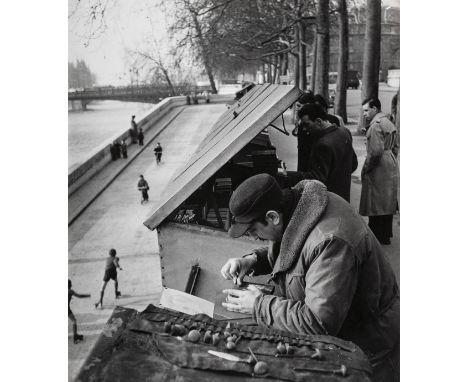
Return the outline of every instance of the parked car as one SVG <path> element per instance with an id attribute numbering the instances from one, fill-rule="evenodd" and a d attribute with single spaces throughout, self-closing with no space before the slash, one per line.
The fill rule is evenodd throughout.
<path id="1" fill-rule="evenodd" d="M 349 88 L 358 89 L 360 84 L 359 77 L 359 72 L 355 70 L 349 70 L 347 74 L 347 88 Z"/>

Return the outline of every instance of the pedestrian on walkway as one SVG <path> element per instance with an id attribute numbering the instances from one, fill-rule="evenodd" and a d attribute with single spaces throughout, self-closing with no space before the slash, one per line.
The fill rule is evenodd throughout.
<path id="1" fill-rule="evenodd" d="M 132 115 L 131 123 L 131 127 L 130 131 L 131 133 L 130 135 L 131 139 L 131 143 L 133 144 L 137 143 L 138 133 L 137 123 L 136 123 L 135 119 L 135 115 Z"/>
<path id="2" fill-rule="evenodd" d="M 128 155 L 127 157 L 127 146 L 125 140 L 121 140 L 120 148 L 121 148 L 122 155 L 124 159 L 127 159 Z"/>
<path id="3" fill-rule="evenodd" d="M 160 142 L 158 142 L 156 148 L 155 146 L 154 152 L 156 159 L 156 164 L 159 165 L 161 163 L 162 153 L 163 150 L 161 145 Z"/>
<path id="4" fill-rule="evenodd" d="M 369 226 L 381 244 L 391 244 L 393 215 L 397 210 L 397 198 L 399 178 L 399 169 L 396 157 L 398 153 L 397 138 L 397 130 L 386 114 L 381 111 L 381 102 L 376 98 L 363 101 L 363 117 L 370 122 L 369 128 L 366 133 L 367 141 L 367 154 L 361 175 L 362 186 L 359 210 L 361 216 L 369 216 Z"/>
<path id="5" fill-rule="evenodd" d="M 112 142 L 109 147 L 110 149 L 111 157 L 112 161 L 115 161 L 117 159 L 116 150 L 115 142 Z"/>
<path id="6" fill-rule="evenodd" d="M 305 104 L 298 112 L 298 116 L 301 128 L 305 133 L 309 147 L 307 165 L 303 171 L 293 172 L 287 172 L 287 185 L 291 187 L 304 179 L 312 179 L 319 180 L 327 186 L 328 191 L 333 192 L 349 202 L 350 198 L 351 175 L 356 169 L 358 164 L 356 155 L 352 145 L 352 136 L 350 132 L 347 128 L 339 126 L 330 122 L 326 113 L 322 106 L 315 104 Z"/>
<path id="7" fill-rule="evenodd" d="M 116 255 L 117 251 L 113 248 L 109 250 L 109 256 L 106 260 L 104 277 L 103 282 L 100 293 L 100 300 L 94 304 L 96 309 L 100 304 L 102 309 L 103 298 L 106 286 L 110 279 L 114 280 L 115 288 L 115 297 L 116 299 L 120 297 L 122 293 L 118 290 L 117 269 L 122 270 L 119 264 L 119 259 Z"/>
<path id="8" fill-rule="evenodd" d="M 142 203 L 148 202 L 148 198 L 149 198 L 148 194 L 149 186 L 143 175 L 140 175 L 140 179 L 138 182 L 137 186 L 139 191 L 141 191 L 142 195 L 141 205 Z"/>
<path id="9" fill-rule="evenodd" d="M 118 141 L 114 141 L 115 153 L 117 159 L 120 159 L 121 157 L 121 147 L 119 142 Z"/>
<path id="10" fill-rule="evenodd" d="M 72 321 L 73 329 L 73 340 L 75 344 L 83 340 L 83 336 L 79 334 L 78 335 L 77 326 L 77 321 L 70 307 L 71 298 L 74 296 L 80 298 L 88 298 L 92 296 L 89 294 L 80 294 L 76 292 L 72 289 L 72 283 L 70 279 L 68 279 L 68 318 Z"/>
<path id="11" fill-rule="evenodd" d="M 138 142 L 140 146 L 143 146 L 144 142 L 144 135 L 141 127 L 138 134 Z"/>

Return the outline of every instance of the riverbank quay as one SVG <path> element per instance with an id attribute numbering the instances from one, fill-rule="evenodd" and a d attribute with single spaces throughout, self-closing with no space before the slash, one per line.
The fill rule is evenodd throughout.
<path id="1" fill-rule="evenodd" d="M 114 136 L 95 150 L 88 160 L 69 171 L 68 180 L 69 186 L 68 191 L 69 195 L 68 210 L 68 224 L 70 225 L 108 186 L 146 147 L 154 143 L 154 139 L 160 134 L 183 109 L 186 104 L 186 97 L 172 97 L 162 101 L 153 108 L 139 120 L 137 120 L 139 128 L 141 127 L 145 135 L 144 145 L 130 144 L 129 133 L 128 129 Z M 112 142 L 122 140 L 127 143 L 127 159 L 111 160 L 110 147 Z M 214 95 L 209 102 L 213 104 L 223 104 L 232 102 L 233 95 Z"/>
<path id="2" fill-rule="evenodd" d="M 94 175 L 82 189 L 82 200 L 89 200 L 94 191 L 100 192 L 69 226 L 68 276 L 72 279 L 74 289 L 83 293 L 91 293 L 91 299 L 73 299 L 71 305 L 78 322 L 78 329 L 85 337 L 83 342 L 74 345 L 70 326 L 68 335 L 69 381 L 73 381 L 115 307 L 120 305 L 140 310 L 150 303 L 157 304 L 162 290 L 161 267 L 156 232 L 149 231 L 142 223 L 153 213 L 159 199 L 175 171 L 189 159 L 206 133 L 226 109 L 224 104 L 201 104 L 187 106 L 171 120 L 171 116 L 167 114 L 168 125 L 158 133 L 152 144 L 145 145 L 132 161 L 121 159 L 102 169 L 101 179 Z M 104 298 L 104 309 L 95 309 L 93 303 L 97 301 L 104 271 L 104 261 L 110 248 L 116 248 L 123 270 L 118 275 L 122 298 L 114 299 L 112 280 L 108 286 Z M 297 153 L 297 139 L 291 135 L 280 145 L 275 145 L 275 134 L 283 134 L 269 126 L 270 136 L 280 158 L 284 158 L 288 164 L 288 169 L 294 170 Z M 357 211 L 360 194 L 360 170 L 365 158 L 365 137 L 356 136 L 353 142 L 360 166 L 353 175 L 351 190 L 351 203 Z M 399 278 L 399 217 L 394 220 L 394 237 L 390 246 L 383 246 Z M 143 174 L 150 185 L 149 203 L 140 205 L 140 195 L 136 187 L 139 174 Z M 156 141 L 160 141 L 164 148 L 162 164 L 157 167 L 152 149 Z M 286 130 L 290 132 L 293 128 L 291 110 L 285 114 Z M 281 127 L 281 117 L 274 124 Z"/>
<path id="3" fill-rule="evenodd" d="M 161 273 L 156 232 L 150 231 L 142 224 L 152 213 L 159 198 L 176 169 L 184 164 L 193 153 L 206 133 L 226 109 L 226 105 L 222 103 L 209 103 L 182 107 L 180 112 L 174 110 L 174 115 L 169 115 L 161 123 L 169 122 L 168 126 L 160 131 L 155 138 L 162 144 L 164 150 L 161 164 L 157 167 L 153 150 L 156 141 L 149 142 L 150 131 L 148 131 L 148 142 L 131 161 L 122 159 L 113 162 L 85 184 L 74 197 L 75 207 L 70 206 L 70 211 L 80 209 L 80 203 L 89 203 L 88 207 L 84 209 L 68 228 L 68 277 L 72 280 L 74 289 L 83 293 L 91 293 L 91 299 L 72 299 L 71 308 L 78 320 L 78 332 L 84 335 L 84 341 L 73 345 L 71 325 L 69 322 L 68 346 L 69 366 L 69 381 L 73 381 L 115 307 L 119 305 L 136 309 L 142 309 L 150 303 L 157 304 L 161 293 Z M 110 248 L 115 248 L 123 270 L 118 272 L 119 288 L 122 293 L 121 299 L 114 299 L 113 281 L 109 281 L 104 298 L 103 309 L 95 309 L 94 304 L 98 299 L 104 272 L 105 259 Z M 141 195 L 137 188 L 140 173 L 144 175 L 150 186 L 148 203 L 140 204 Z M 94 192 L 100 192 L 90 204 L 89 201 Z"/>

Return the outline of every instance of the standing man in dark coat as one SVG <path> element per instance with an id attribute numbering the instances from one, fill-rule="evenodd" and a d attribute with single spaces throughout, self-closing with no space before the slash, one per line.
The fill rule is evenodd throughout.
<path id="1" fill-rule="evenodd" d="M 148 202 L 148 198 L 149 198 L 148 194 L 149 186 L 143 175 L 140 175 L 140 179 L 138 182 L 137 186 L 139 191 L 141 191 L 142 195 L 141 205 L 142 204 L 145 202 Z"/>
<path id="2" fill-rule="evenodd" d="M 117 159 L 120 159 L 121 157 L 121 147 L 119 142 L 118 141 L 114 141 L 115 153 Z"/>
<path id="3" fill-rule="evenodd" d="M 143 146 L 144 142 L 144 135 L 141 127 L 138 134 L 138 142 L 140 146 Z"/>
<path id="4" fill-rule="evenodd" d="M 122 155 L 124 159 L 127 159 L 128 155 L 127 157 L 127 145 L 125 141 L 126 140 L 121 140 L 120 148 L 121 148 Z"/>
<path id="5" fill-rule="evenodd" d="M 363 117 L 370 122 L 370 126 L 366 133 L 367 143 L 367 156 L 361 173 L 362 185 L 359 213 L 363 216 L 369 216 L 369 226 L 381 244 L 391 244 L 393 217 L 397 209 L 397 201 L 399 178 L 399 168 L 396 157 L 398 155 L 397 132 L 395 125 L 391 122 L 386 114 L 381 111 L 381 104 L 377 98 L 363 101 Z"/>
<path id="6" fill-rule="evenodd" d="M 133 144 L 137 143 L 138 131 L 137 124 L 135 120 L 135 115 L 132 115 L 131 124 L 130 134 L 131 138 L 131 143 Z"/>
<path id="7" fill-rule="evenodd" d="M 158 142 L 156 148 L 155 146 L 154 152 L 156 159 L 156 164 L 159 165 L 161 163 L 162 153 L 163 150 L 161 145 L 160 142 Z"/>
<path id="8" fill-rule="evenodd" d="M 112 142 L 110 145 L 110 149 L 111 157 L 112 161 L 115 161 L 117 159 L 116 150 L 115 142 Z"/>
<path id="9" fill-rule="evenodd" d="M 228 205 L 235 219 L 228 234 L 235 238 L 247 234 L 256 239 L 268 240 L 268 247 L 259 248 L 246 256 L 229 259 L 221 270 L 223 277 L 240 285 L 245 275 L 252 273 L 256 275 L 269 274 L 277 289 L 276 295 L 266 295 L 252 285 L 246 290 L 230 289 L 223 292 L 228 294 L 227 302 L 222 304 L 230 311 L 249 313 L 259 326 L 299 334 L 323 334 L 335 336 L 356 343 L 368 356 L 374 371 L 372 379 L 377 382 L 397 381 L 399 377 L 399 289 L 394 272 L 380 245 L 366 224 L 349 203 L 327 190 L 323 184 L 317 181 L 302 181 L 292 189 L 281 190 L 274 178 L 266 173 L 247 178 L 234 192 Z"/>
<path id="10" fill-rule="evenodd" d="M 303 171 L 286 173 L 288 178 L 287 184 L 291 186 L 304 179 L 315 179 L 324 183 L 327 187 L 328 191 L 333 192 L 350 202 L 351 173 L 357 169 L 357 158 L 352 145 L 352 137 L 349 130 L 331 123 L 322 107 L 316 104 L 305 104 L 298 112 L 298 116 L 300 125 L 307 137 L 309 144 L 308 162 Z"/>
<path id="11" fill-rule="evenodd" d="M 298 154 L 297 171 L 307 171 L 309 162 L 311 145 L 310 134 L 305 127 L 306 126 L 301 125 L 299 116 L 296 114 L 296 125 L 292 133 L 295 136 L 297 136 L 298 144 Z M 307 104 L 315 104 L 321 106 L 326 115 L 326 119 L 330 122 L 338 126 L 345 127 L 343 121 L 339 119 L 336 115 L 328 114 L 328 106 L 326 100 L 320 95 L 307 91 L 297 100 L 296 107 L 297 111 L 303 106 Z"/>

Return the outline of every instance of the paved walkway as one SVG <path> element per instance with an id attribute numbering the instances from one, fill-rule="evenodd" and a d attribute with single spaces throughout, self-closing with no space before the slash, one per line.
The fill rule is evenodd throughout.
<path id="1" fill-rule="evenodd" d="M 69 218 L 72 222 L 68 228 L 69 240 L 69 277 L 73 283 L 73 289 L 79 293 L 92 293 L 92 299 L 72 298 L 71 307 L 78 321 L 78 328 L 85 338 L 84 342 L 74 345 L 72 341 L 72 330 L 69 322 L 69 380 L 72 381 L 98 337 L 104 324 L 117 304 L 138 309 L 142 309 L 150 303 L 158 303 L 161 290 L 161 283 L 157 236 L 156 232 L 150 231 L 141 223 L 155 211 L 156 203 L 175 170 L 189 158 L 205 134 L 226 109 L 224 104 L 201 104 L 175 109 L 162 120 L 159 124 L 171 123 L 156 136 L 150 131 L 146 134 L 147 139 L 144 148 L 130 144 L 128 152 L 130 158 L 118 160 L 109 164 L 105 169 L 95 176 L 69 198 Z M 123 292 L 120 300 L 114 300 L 114 286 L 112 281 L 108 284 L 104 298 L 104 309 L 95 310 L 93 303 L 98 299 L 104 268 L 104 260 L 111 247 L 116 248 L 123 271 L 119 272 L 119 288 Z M 143 174 L 150 185 L 149 203 L 140 205 L 140 194 L 137 188 L 139 174 Z M 162 164 L 156 166 L 153 148 L 159 140 L 163 148 Z M 161 126 L 156 126 L 152 130 L 156 131 Z"/>

